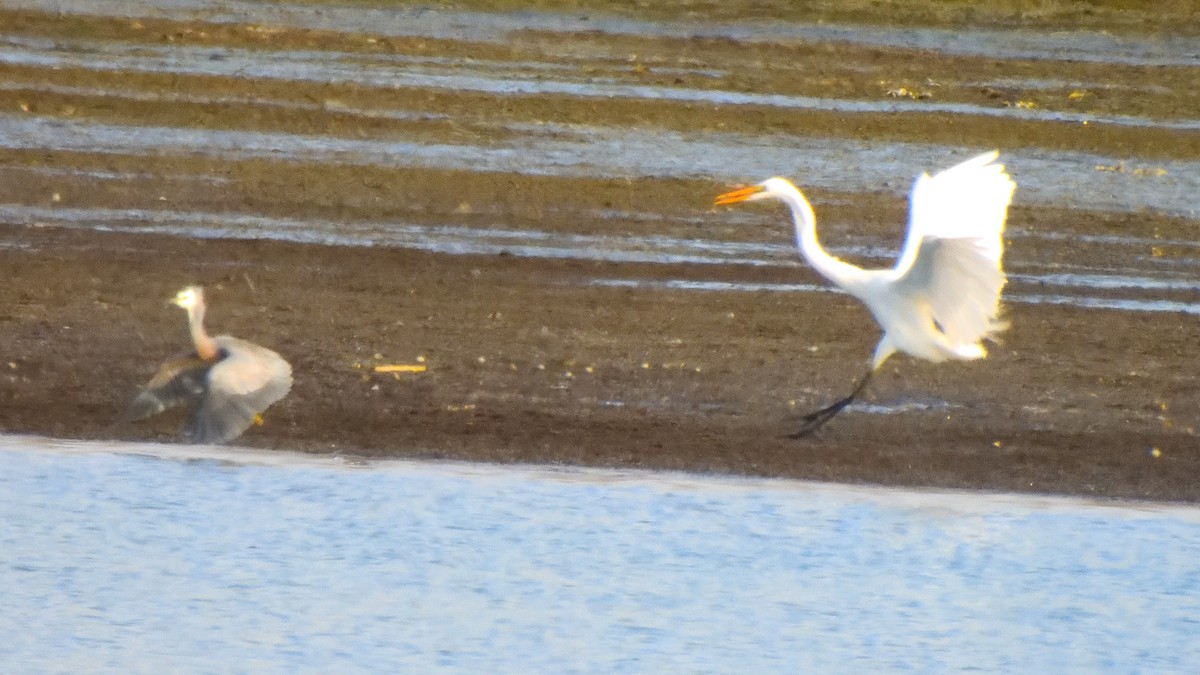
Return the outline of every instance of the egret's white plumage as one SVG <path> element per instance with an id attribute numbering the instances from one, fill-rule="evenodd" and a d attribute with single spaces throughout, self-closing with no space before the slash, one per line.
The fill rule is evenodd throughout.
<path id="1" fill-rule="evenodd" d="M 224 443 L 238 436 L 251 426 L 265 409 L 285 396 L 292 384 L 291 365 L 274 351 L 250 342 L 226 335 L 210 337 L 203 327 L 205 308 L 202 288 L 189 286 L 178 293 L 171 303 L 186 310 L 194 349 L 167 361 L 132 403 L 128 415 L 129 419 L 140 419 L 175 406 L 187 404 L 194 406 L 194 414 L 184 433 L 187 440 L 200 443 Z"/>
<path id="2" fill-rule="evenodd" d="M 998 318 L 1000 294 L 1007 278 L 1002 270 L 1003 232 L 1008 207 L 1016 186 L 993 150 L 931 176 L 922 174 L 912 188 L 908 234 L 895 268 L 868 271 L 842 261 L 826 252 L 817 241 L 813 209 L 802 193 L 787 179 L 774 177 L 756 185 L 722 194 L 715 200 L 718 205 L 769 198 L 783 201 L 793 214 L 797 244 L 803 256 L 824 277 L 865 303 L 885 333 L 875 349 L 870 369 L 849 396 L 805 418 L 806 424 L 797 435 L 810 433 L 850 403 L 867 383 L 871 373 L 897 351 L 935 362 L 951 359 L 977 359 L 987 355 L 982 341 L 993 337 L 1007 325 Z"/>

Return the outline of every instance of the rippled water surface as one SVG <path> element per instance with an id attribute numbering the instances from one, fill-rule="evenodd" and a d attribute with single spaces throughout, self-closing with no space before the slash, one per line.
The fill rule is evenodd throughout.
<path id="1" fill-rule="evenodd" d="M 5 611 L 0 617 L 0 663 L 7 672 L 206 672 L 243 669 L 259 672 L 780 672 L 815 671 L 1193 672 L 1200 664 L 1200 512 L 1193 507 L 837 487 L 818 484 L 642 473 L 397 462 L 363 464 L 345 459 L 173 446 L 111 446 L 7 437 L 0 439 L 0 583 L 5 589 Z"/>

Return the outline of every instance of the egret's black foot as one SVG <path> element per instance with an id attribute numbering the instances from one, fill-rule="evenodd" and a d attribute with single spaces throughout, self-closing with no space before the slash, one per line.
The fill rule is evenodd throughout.
<path id="1" fill-rule="evenodd" d="M 795 432 L 787 436 L 794 439 L 804 438 L 812 434 L 843 410 L 853 401 L 853 397 L 847 397 L 831 405 L 807 414 L 800 418 L 801 427 Z"/>
<path id="2" fill-rule="evenodd" d="M 795 439 L 804 438 L 810 435 L 820 428 L 852 403 L 865 388 L 871 378 L 873 371 L 868 371 L 859 381 L 850 394 L 828 406 L 807 414 L 800 418 L 801 428 L 787 437 Z"/>

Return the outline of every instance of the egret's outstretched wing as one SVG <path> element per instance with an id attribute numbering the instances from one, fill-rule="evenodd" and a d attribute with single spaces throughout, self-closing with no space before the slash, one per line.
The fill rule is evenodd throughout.
<path id="1" fill-rule="evenodd" d="M 1007 209 L 1016 185 L 1006 173 L 1004 165 L 993 163 L 998 157 L 998 150 L 980 155 L 931 176 L 926 173 L 916 179 L 910 197 L 910 216 L 908 232 L 903 251 L 895 269 L 902 275 L 913 263 L 922 240 L 928 237 L 947 239 L 969 238 L 978 240 L 980 252 L 998 264 L 1002 253 L 1001 234 L 1004 228 Z"/>
<path id="2" fill-rule="evenodd" d="M 929 308 L 929 316 L 946 339 L 948 346 L 963 358 L 978 358 L 985 354 L 977 345 L 981 339 L 989 337 L 1003 329 L 1006 324 L 998 318 L 1000 293 L 1005 283 L 1005 274 L 991 259 L 989 253 L 970 239 L 943 239 L 928 237 L 922 241 L 915 261 L 896 286 L 897 291 L 915 300 L 917 306 Z"/>
<path id="3" fill-rule="evenodd" d="M 208 371 L 207 391 L 185 432 L 187 440 L 200 443 L 223 443 L 235 438 L 252 425 L 257 415 L 287 394 L 292 384 L 291 366 L 274 351 L 226 335 L 215 338 L 224 356 Z"/>
<path id="4" fill-rule="evenodd" d="M 896 290 L 928 307 L 933 319 L 952 347 L 969 353 L 969 347 L 1004 327 L 997 317 L 1000 293 L 1006 280 L 1001 264 L 1003 231 L 1009 204 L 1016 186 L 1001 164 L 993 163 L 999 154 L 994 151 L 976 157 L 930 177 L 926 174 L 918 178 L 912 191 L 909 231 L 902 254 L 894 271 Z"/>

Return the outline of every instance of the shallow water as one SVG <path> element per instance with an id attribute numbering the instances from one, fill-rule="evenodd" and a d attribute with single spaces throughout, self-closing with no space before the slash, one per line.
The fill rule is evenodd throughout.
<path id="1" fill-rule="evenodd" d="M 1082 295 L 1006 292 L 1003 298 L 1008 303 L 1070 305 L 1088 308 L 1143 312 L 1159 312 L 1180 313 L 1200 316 L 1200 303 L 1156 299 L 1110 298 Z M 617 288 L 653 288 L 667 290 L 737 292 L 819 292 L 844 293 L 840 290 L 829 286 L 798 283 L 789 284 L 760 282 L 756 283 L 716 281 L 677 280 L 597 279 L 593 282 L 597 286 Z"/>
<path id="2" fill-rule="evenodd" d="M 795 266 L 802 265 L 792 245 L 659 236 L 613 236 L 543 231 L 533 227 L 513 229 L 297 219 L 161 210 L 21 206 L 0 204 L 0 221 L 30 225 L 52 225 L 116 231 L 165 233 L 207 238 L 269 238 L 343 245 L 395 246 L 446 254 L 489 255 L 504 254 L 523 257 L 596 260 L 627 263 L 678 263 L 700 265 Z M 1161 297 L 1164 293 L 1176 293 L 1190 298 L 1200 291 L 1200 283 L 1192 273 L 1137 266 L 1124 270 L 1078 270 L 1063 272 L 1060 265 L 1043 265 L 1009 258 L 1011 288 L 1005 294 L 1006 301 L 1022 303 L 1071 304 L 1083 307 L 1127 311 L 1178 312 L 1200 315 L 1200 303 Z M 651 280 L 595 278 L 595 286 L 701 291 L 841 292 L 831 286 L 805 283 L 739 282 L 707 280 Z M 897 251 L 878 247 L 833 246 L 833 253 L 871 259 L 876 267 L 891 267 Z M 1128 237 L 1100 242 L 1120 249 L 1122 258 L 1136 265 L 1138 252 L 1169 241 Z M 1123 299 L 1090 294 L 1116 290 L 1131 296 Z M 1196 267 L 1194 257 L 1179 260 Z M 1063 293 L 1045 293 L 1050 288 Z"/>
<path id="3" fill-rule="evenodd" d="M 477 145 L 390 140 L 362 140 L 302 134 L 111 124 L 0 114 L 0 148 L 12 150 L 37 149 L 142 155 L 171 154 L 234 159 L 260 158 L 396 168 L 415 167 L 515 173 L 519 174 L 627 178 L 662 177 L 703 177 L 722 182 L 763 178 L 763 166 L 788 176 L 802 176 L 805 187 L 906 194 L 915 176 L 929 167 L 945 167 L 970 157 L 962 150 L 932 144 L 869 142 L 817 137 L 781 137 L 710 133 L 702 135 L 546 124 L 507 129 L 520 134 L 510 140 Z M 1200 161 L 1164 160 L 1141 167 L 1135 163 L 1118 172 L 1098 168 L 1125 165 L 1125 160 L 1088 153 L 1029 150 L 1006 152 L 1003 160 L 1021 187 L 1021 202 L 1123 212 L 1151 209 L 1168 214 L 1196 217 L 1195 193 L 1200 192 Z M 1155 175 L 1133 175 L 1138 168 L 1151 170 Z"/>
<path id="4" fill-rule="evenodd" d="M 217 76 L 274 80 L 351 82 L 369 86 L 412 87 L 504 94 L 559 94 L 588 98 L 613 98 L 680 101 L 739 106 L 757 106 L 850 113 L 944 113 L 1042 121 L 1085 123 L 1095 122 L 1123 126 L 1187 130 L 1200 129 L 1200 120 L 1157 119 L 1127 115 L 1105 115 L 1013 107 L 984 106 L 962 103 L 887 99 L 879 101 L 845 99 L 633 84 L 592 76 L 583 80 L 566 65 L 535 62 L 469 60 L 406 56 L 366 56 L 326 51 L 273 51 L 271 60 L 264 60 L 259 51 L 225 48 L 173 46 L 160 48 L 81 41 L 64 48 L 52 42 L 0 36 L 0 63 L 58 68 L 73 67 L 94 70 Z M 724 72 L 655 67 L 660 72 L 716 77 Z M 1101 83 L 1077 83 L 1081 86 L 1097 86 Z"/>
<path id="5" fill-rule="evenodd" d="M 735 24 L 698 21 L 657 22 L 587 13 L 514 12 L 498 14 L 424 7 L 378 9 L 340 5 L 334 11 L 318 6 L 203 0 L 171 0 L 167 2 L 139 0 L 75 0 L 57 5 L 58 12 L 101 16 L 124 15 L 185 20 L 201 16 L 212 23 L 249 22 L 295 27 L 480 41 L 508 42 L 529 31 L 567 33 L 576 32 L 680 38 L 719 38 L 755 42 L 833 41 L 875 46 L 935 50 L 955 54 L 978 55 L 1009 59 L 1038 59 L 1167 66 L 1200 65 L 1200 56 L 1193 38 L 1172 36 L 1139 37 L 1087 31 L 1053 32 L 1026 30 L 973 30 L 881 27 L 748 21 Z M 6 0 L 11 7 L 39 9 L 45 6 L 38 0 Z"/>
<path id="6" fill-rule="evenodd" d="M 1192 507 L 992 495 L 905 491 L 671 474 L 354 460 L 183 446 L 111 445 L 1 437 L 0 580 L 6 590 L 0 665 L 41 672 L 213 671 L 237 666 L 258 672 L 447 671 L 464 672 L 756 672 L 921 670 L 1191 672 L 1200 664 L 1195 634 L 1200 627 L 1200 511 Z"/>

